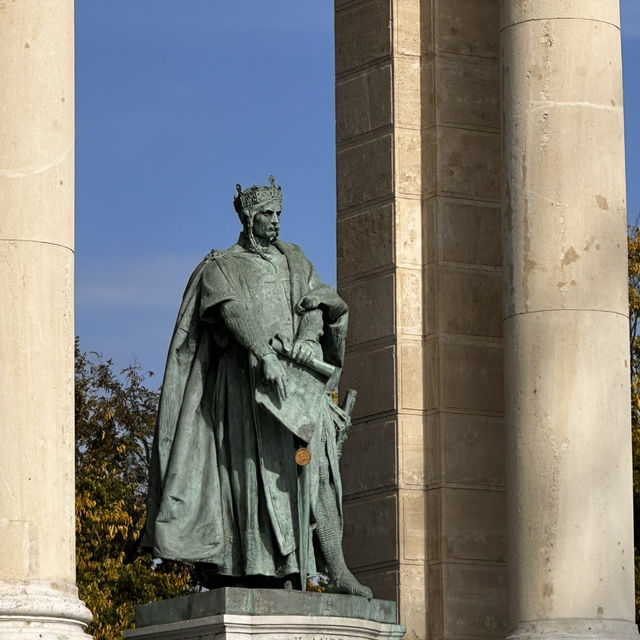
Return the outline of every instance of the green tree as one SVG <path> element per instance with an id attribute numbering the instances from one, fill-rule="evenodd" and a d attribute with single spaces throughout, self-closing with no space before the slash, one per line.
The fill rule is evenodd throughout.
<path id="1" fill-rule="evenodd" d="M 632 429 L 633 482 L 634 510 L 634 531 L 636 590 L 636 620 L 640 623 L 640 556 L 638 552 L 640 545 L 640 226 L 629 226 L 628 235 L 628 248 L 629 260 L 628 264 L 629 286 L 630 345 L 631 401 Z"/>
<path id="2" fill-rule="evenodd" d="M 116 375 L 111 360 L 104 361 L 98 354 L 81 353 L 76 340 L 75 366 L 76 434 L 76 521 L 77 581 L 80 595 L 95 616 L 88 630 L 96 640 L 115 640 L 121 638 L 121 631 L 132 626 L 135 604 L 182 595 L 193 590 L 190 565 L 156 561 L 139 545 L 145 521 L 145 497 L 153 431 L 159 393 L 147 388 L 139 365 L 135 364 Z"/>

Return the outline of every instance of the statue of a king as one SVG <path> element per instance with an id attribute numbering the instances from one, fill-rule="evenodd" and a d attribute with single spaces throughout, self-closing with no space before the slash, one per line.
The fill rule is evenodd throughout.
<path id="1" fill-rule="evenodd" d="M 371 597 L 371 591 L 357 581 L 345 564 L 342 548 L 342 493 L 339 466 L 340 448 L 350 422 L 351 395 L 342 408 L 334 401 L 343 359 L 348 314 L 346 305 L 333 289 L 321 283 L 314 269 L 299 247 L 279 240 L 282 193 L 271 176 L 269 186 L 238 187 L 234 205 L 243 227 L 237 243 L 225 251 L 212 250 L 195 270 L 187 284 L 168 353 L 153 446 L 145 541 L 160 558 L 197 562 L 210 585 L 275 586 L 289 579 L 304 589 L 308 577 L 326 571 L 333 591 Z"/>

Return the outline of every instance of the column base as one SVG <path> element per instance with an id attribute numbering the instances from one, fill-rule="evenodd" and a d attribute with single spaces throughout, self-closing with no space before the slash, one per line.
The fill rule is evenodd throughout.
<path id="1" fill-rule="evenodd" d="M 77 595 L 77 588 L 73 585 L 62 585 L 46 582 L 0 581 L 0 638 L 6 640 L 91 640 L 91 636 L 83 632 L 93 616 Z"/>
<path id="2" fill-rule="evenodd" d="M 519 623 L 507 637 L 507 640 L 612 640 L 639 640 L 640 636 L 636 622 L 616 619 L 603 619 L 567 618 L 565 619 L 546 619 Z"/>
<path id="3" fill-rule="evenodd" d="M 223 588 L 208 592 L 136 607 L 136 628 L 123 633 L 126 640 L 193 640 L 207 638 L 214 640 L 317 640 L 321 639 L 342 640 L 401 640 L 405 633 L 405 627 L 396 623 L 396 608 L 393 602 L 367 599 L 355 596 L 334 595 L 284 590 L 229 588 Z"/>

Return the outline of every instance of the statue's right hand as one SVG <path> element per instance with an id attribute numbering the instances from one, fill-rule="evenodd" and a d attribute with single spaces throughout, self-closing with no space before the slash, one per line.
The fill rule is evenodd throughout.
<path id="1" fill-rule="evenodd" d="M 263 374 L 266 381 L 275 386 L 281 399 L 285 399 L 287 395 L 286 390 L 286 374 L 282 365 L 275 354 L 276 353 L 270 353 L 263 358 L 262 363 Z"/>

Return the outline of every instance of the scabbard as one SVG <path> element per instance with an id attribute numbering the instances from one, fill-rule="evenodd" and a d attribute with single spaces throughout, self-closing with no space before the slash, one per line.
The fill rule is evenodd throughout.
<path id="1" fill-rule="evenodd" d="M 299 491 L 298 508 L 298 525 L 299 529 L 298 552 L 298 560 L 302 591 L 306 591 L 307 580 L 309 564 L 309 553 L 311 529 L 310 524 L 310 496 L 309 465 L 298 466 L 298 487 Z"/>

